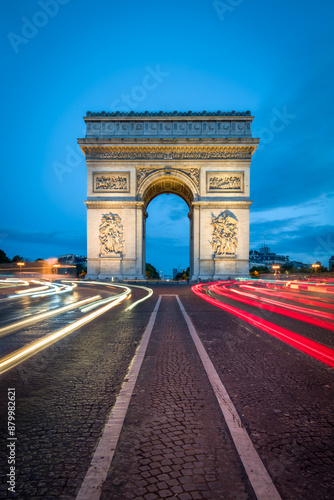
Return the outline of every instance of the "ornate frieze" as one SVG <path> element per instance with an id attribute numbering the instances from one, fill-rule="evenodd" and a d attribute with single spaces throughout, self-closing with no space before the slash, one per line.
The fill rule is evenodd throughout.
<path id="1" fill-rule="evenodd" d="M 189 146 L 185 147 L 169 146 L 127 146 L 99 147 L 83 146 L 82 148 L 88 160 L 93 159 L 137 160 L 204 160 L 227 159 L 250 159 L 255 147 L 249 146 Z"/>
<path id="2" fill-rule="evenodd" d="M 100 252 L 99 257 L 110 256 L 116 254 L 121 254 L 124 246 L 123 233 L 123 226 L 121 222 L 121 218 L 116 214 L 111 213 L 107 214 L 103 214 L 99 230 Z"/>
<path id="3" fill-rule="evenodd" d="M 112 192 L 118 192 L 129 193 L 129 182 L 130 172 L 114 172 L 111 174 L 103 172 L 95 173 L 94 171 L 93 176 L 93 192 L 103 192 L 107 193 Z"/>
<path id="4" fill-rule="evenodd" d="M 144 180 L 150 175 L 157 172 L 165 172 L 171 175 L 175 172 L 181 172 L 185 174 L 192 179 L 196 186 L 199 187 L 199 174 L 200 170 L 198 167 L 186 168 L 176 168 L 166 167 L 156 168 L 137 168 L 137 186 L 139 187 Z"/>
<path id="5" fill-rule="evenodd" d="M 212 245 L 213 251 L 216 256 L 218 255 L 235 256 L 238 244 L 237 233 L 237 226 L 238 222 L 235 216 L 229 211 L 226 210 L 217 217 L 212 217 L 211 221 L 212 229 L 212 241 L 209 243 Z"/>
<path id="6" fill-rule="evenodd" d="M 212 193 L 227 192 L 244 192 L 244 172 L 207 172 L 207 193 L 214 192 Z"/>

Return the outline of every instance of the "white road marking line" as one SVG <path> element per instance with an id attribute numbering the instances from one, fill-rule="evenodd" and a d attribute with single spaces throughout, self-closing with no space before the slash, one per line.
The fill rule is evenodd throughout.
<path id="1" fill-rule="evenodd" d="M 138 376 L 156 318 L 161 300 L 160 295 L 152 313 L 141 342 L 132 361 L 120 392 L 107 422 L 100 440 L 78 494 L 75 500 L 99 500 L 101 494 L 103 483 L 105 482 L 117 444 L 119 437 Z"/>
<path id="2" fill-rule="evenodd" d="M 189 331 L 197 350 L 212 386 L 235 445 L 238 453 L 243 464 L 253 489 L 258 500 L 282 500 L 274 484 L 262 462 L 246 430 L 241 421 L 236 409 L 233 404 L 225 388 L 220 379 L 218 374 L 201 341 L 190 318 L 184 308 L 179 296 L 175 296 L 188 327 Z"/>

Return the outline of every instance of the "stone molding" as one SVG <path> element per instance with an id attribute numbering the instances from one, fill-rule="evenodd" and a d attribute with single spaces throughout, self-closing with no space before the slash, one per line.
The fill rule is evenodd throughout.
<path id="1" fill-rule="evenodd" d="M 218 204 L 214 200 L 211 204 L 211 202 L 205 202 L 195 201 L 193 202 L 192 203 L 192 208 L 195 209 L 216 209 L 220 210 L 225 209 L 247 209 L 247 211 L 252 203 L 251 201 L 225 202 L 223 201 Z"/>
<path id="2" fill-rule="evenodd" d="M 140 119 L 147 118 L 155 117 L 157 119 L 164 119 L 167 117 L 192 117 L 190 118 L 205 117 L 249 117 L 253 119 L 249 110 L 242 112 L 230 111 L 228 112 L 219 110 L 215 112 L 206 112 L 208 111 L 196 112 L 191 111 L 185 112 L 178 112 L 180 111 L 168 112 L 161 111 L 155 112 L 151 112 L 147 111 L 143 112 L 123 112 L 119 111 L 113 112 L 105 112 L 107 111 L 95 112 L 87 111 L 86 117 L 84 117 L 85 120 L 97 118 L 103 118 L 110 119 L 110 117 L 121 117 L 125 119 L 131 119 L 140 117 Z"/>
<path id="3" fill-rule="evenodd" d="M 153 167 L 149 167 L 143 168 L 139 167 L 137 170 L 137 187 L 139 188 L 143 181 L 147 179 L 150 175 L 158 172 L 163 173 L 167 175 L 174 175 L 172 174 L 180 172 L 186 175 L 193 181 L 197 188 L 199 188 L 200 168 L 198 167 L 181 168 L 165 167 L 159 167 L 157 168 Z"/>
<path id="4" fill-rule="evenodd" d="M 252 154 L 255 150 L 256 146 L 167 146 L 108 146 L 102 147 L 82 146 L 82 149 L 86 156 L 86 160 L 105 159 L 128 160 L 218 160 L 223 159 L 250 160 Z"/>
<path id="5" fill-rule="evenodd" d="M 143 208 L 144 206 L 144 202 L 135 201 L 133 202 L 128 202 L 106 201 L 85 201 L 85 203 L 87 207 L 87 209 L 124 209 Z"/>

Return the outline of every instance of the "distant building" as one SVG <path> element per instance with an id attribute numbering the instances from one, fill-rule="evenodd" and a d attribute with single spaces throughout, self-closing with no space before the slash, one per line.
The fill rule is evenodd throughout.
<path id="1" fill-rule="evenodd" d="M 260 251 L 252 250 L 249 253 L 249 267 L 258 266 L 265 266 L 270 267 L 273 265 L 283 265 L 289 262 L 289 256 L 277 255 L 276 253 L 270 252 L 270 248 L 264 244 L 259 250 Z"/>
<path id="2" fill-rule="evenodd" d="M 332 256 L 329 260 L 329 269 L 330 271 L 333 267 L 334 269 L 334 256 Z"/>
<path id="3" fill-rule="evenodd" d="M 178 273 L 178 269 L 176 268 L 174 268 L 173 271 L 173 278 L 175 278 L 175 277 Z"/>
<path id="4" fill-rule="evenodd" d="M 311 265 L 307 264 L 297 261 L 290 261 L 289 263 L 291 266 L 293 268 L 302 270 L 308 268 L 309 270 L 310 266 Z"/>
<path id="5" fill-rule="evenodd" d="M 80 263 L 86 263 L 87 259 L 87 257 L 82 255 L 80 256 L 76 254 L 67 254 L 58 257 L 58 262 L 61 264 L 70 264 L 72 265 Z"/>

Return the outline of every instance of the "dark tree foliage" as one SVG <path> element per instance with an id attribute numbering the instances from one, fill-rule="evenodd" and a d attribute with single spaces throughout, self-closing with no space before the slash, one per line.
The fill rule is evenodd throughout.
<path id="1" fill-rule="evenodd" d="M 23 257 L 19 256 L 20 255 L 15 255 L 12 260 L 12 262 L 22 262 L 24 260 Z"/>
<path id="2" fill-rule="evenodd" d="M 76 264 L 76 273 L 77 277 L 84 277 L 86 275 L 87 271 L 87 266 L 81 263 L 77 263 L 79 264 Z"/>
<path id="3" fill-rule="evenodd" d="M 270 269 L 266 266 L 253 266 L 249 271 L 250 276 L 254 277 L 258 277 L 259 275 L 264 274 L 270 273 Z"/>
<path id="4" fill-rule="evenodd" d="M 149 279 L 153 279 L 160 280 L 160 276 L 155 267 L 148 263 L 146 263 L 146 277 Z"/>
<path id="5" fill-rule="evenodd" d="M 188 270 L 184 270 L 176 274 L 176 275 L 173 279 L 173 281 L 185 280 L 189 278 L 190 270 L 189 266 L 187 269 Z"/>
<path id="6" fill-rule="evenodd" d="M 9 259 L 4 251 L 0 249 L 0 263 L 8 263 L 12 261 Z"/>

